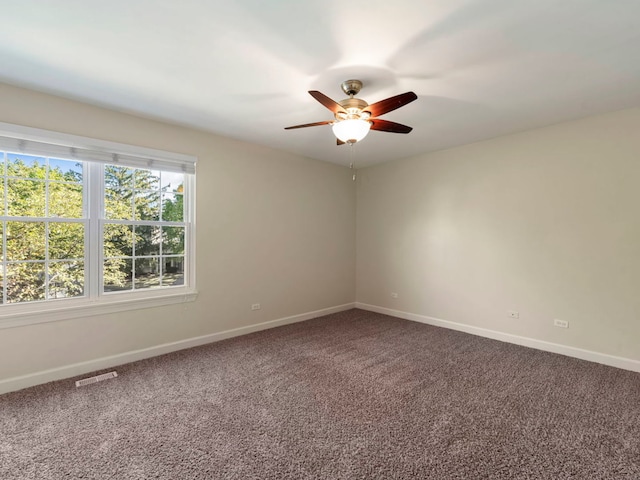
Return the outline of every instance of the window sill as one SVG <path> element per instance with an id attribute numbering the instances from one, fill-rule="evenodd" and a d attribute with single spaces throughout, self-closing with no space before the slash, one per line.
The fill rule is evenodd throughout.
<path id="1" fill-rule="evenodd" d="M 125 298 L 128 294 L 116 295 L 109 295 L 96 300 L 77 299 L 52 302 L 42 303 L 25 308 L 16 308 L 9 312 L 1 312 L 5 307 L 0 308 L 0 329 L 18 327 L 35 324 L 52 322 L 113 313 L 164 306 L 195 301 L 198 295 L 197 291 L 184 289 L 176 292 L 145 295 Z"/>

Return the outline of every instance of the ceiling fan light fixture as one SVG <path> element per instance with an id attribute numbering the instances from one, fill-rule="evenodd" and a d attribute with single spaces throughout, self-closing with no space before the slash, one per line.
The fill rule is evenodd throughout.
<path id="1" fill-rule="evenodd" d="M 359 119 L 349 119 L 333 123 L 332 129 L 335 136 L 340 140 L 346 143 L 355 143 L 365 138 L 369 131 L 371 126 L 371 123 L 367 121 Z"/>

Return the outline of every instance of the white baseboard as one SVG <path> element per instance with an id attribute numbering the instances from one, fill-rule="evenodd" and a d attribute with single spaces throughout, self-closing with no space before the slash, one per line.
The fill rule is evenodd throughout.
<path id="1" fill-rule="evenodd" d="M 524 346 L 606 365 L 640 373 L 640 361 L 623 357 L 619 357 L 597 352 L 520 336 L 474 326 L 444 320 L 428 316 L 410 313 L 378 306 L 356 302 L 356 308 L 392 316 L 404 319 L 464 332 L 475 335 L 505 342 Z"/>
<path id="2" fill-rule="evenodd" d="M 298 322 L 304 321 L 322 316 L 355 308 L 355 302 L 336 306 L 243 327 L 206 335 L 163 344 L 151 347 L 55 368 L 16 377 L 0 380 L 0 394 L 6 393 L 57 380 L 73 377 L 84 374 L 176 351 L 219 341 L 230 338 Z"/>

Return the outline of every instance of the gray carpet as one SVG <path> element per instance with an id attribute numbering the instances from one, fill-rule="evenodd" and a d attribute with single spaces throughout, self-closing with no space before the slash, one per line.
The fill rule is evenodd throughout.
<path id="1" fill-rule="evenodd" d="M 640 479 L 640 374 L 358 310 L 350 311 L 121 366 L 116 379 L 76 389 L 72 380 L 56 382 L 0 396 L 0 479 L 13 479 L 543 479 Z"/>

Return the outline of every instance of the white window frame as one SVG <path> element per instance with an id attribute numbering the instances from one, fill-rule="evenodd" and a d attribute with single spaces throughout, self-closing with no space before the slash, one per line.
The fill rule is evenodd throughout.
<path id="1" fill-rule="evenodd" d="M 195 268 L 195 172 L 196 157 L 164 151 L 15 125 L 0 122 L 0 137 L 7 137 L 51 145 L 53 150 L 59 147 L 72 152 L 76 149 L 96 154 L 97 161 L 82 159 L 89 168 L 85 168 L 83 173 L 87 178 L 83 180 L 86 216 L 89 231 L 85 233 L 86 282 L 84 297 L 79 297 L 0 305 L 0 329 L 140 309 L 194 301 L 197 296 Z M 184 194 L 185 247 L 184 286 L 101 293 L 102 281 L 100 263 L 103 240 L 100 235 L 101 226 L 104 222 L 104 195 L 100 195 L 85 186 L 90 185 L 94 187 L 103 181 L 104 163 L 117 163 L 122 166 L 163 170 L 163 165 L 172 165 L 174 169 L 179 166 L 186 171 Z M 89 238 L 99 238 L 98 242 L 89 243 Z M 52 157 L 64 157 L 64 155 L 51 153 Z"/>

